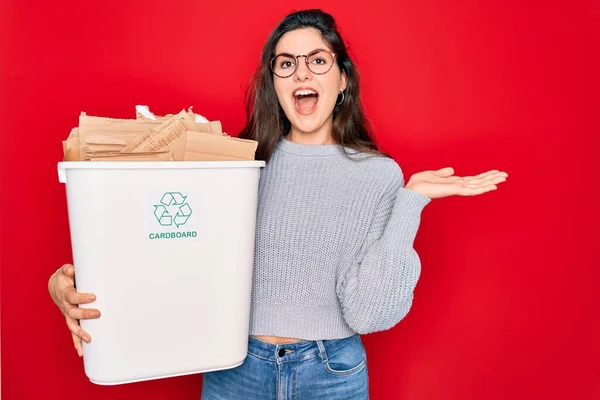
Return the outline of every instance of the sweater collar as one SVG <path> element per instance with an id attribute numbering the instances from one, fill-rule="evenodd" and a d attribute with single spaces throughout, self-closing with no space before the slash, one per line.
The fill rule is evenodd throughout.
<path id="1" fill-rule="evenodd" d="M 338 144 L 324 144 L 318 145 L 310 144 L 301 144 L 292 142 L 284 137 L 282 137 L 277 145 L 279 149 L 285 152 L 297 155 L 306 156 L 316 156 L 337 155 L 344 154 L 343 147 Z M 357 152 L 356 151 L 347 148 L 347 150 L 350 154 Z"/>

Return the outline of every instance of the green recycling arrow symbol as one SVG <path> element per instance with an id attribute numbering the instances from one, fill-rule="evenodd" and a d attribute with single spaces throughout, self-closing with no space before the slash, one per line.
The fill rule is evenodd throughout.
<path id="1" fill-rule="evenodd" d="M 161 203 L 167 206 L 174 205 L 183 205 L 185 202 L 187 196 L 183 196 L 180 192 L 166 192 L 161 199 Z"/>
<path id="2" fill-rule="evenodd" d="M 158 222 L 163 226 L 171 226 L 174 224 L 178 228 L 187 222 L 192 213 L 192 209 L 186 202 L 186 196 L 179 192 L 165 192 L 160 200 L 160 204 L 154 205 L 154 215 Z"/>
<path id="3" fill-rule="evenodd" d="M 165 206 L 161 204 L 162 205 L 155 205 L 154 214 L 157 219 L 161 225 L 166 226 L 171 226 L 172 224 L 172 217 L 170 216 L 168 211 Z"/>

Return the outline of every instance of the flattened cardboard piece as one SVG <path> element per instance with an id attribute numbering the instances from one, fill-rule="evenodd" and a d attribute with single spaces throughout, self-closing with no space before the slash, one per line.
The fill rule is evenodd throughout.
<path id="1" fill-rule="evenodd" d="M 90 159 L 90 161 L 173 161 L 172 152 L 168 151 L 161 152 L 155 152 L 133 153 L 116 153 L 108 154 L 101 156 L 97 156 Z"/>
<path id="2" fill-rule="evenodd" d="M 255 141 L 210 134 L 202 132 L 193 132 L 187 131 L 187 140 L 185 148 L 184 160 L 188 161 L 192 157 L 191 153 L 207 154 L 211 154 L 243 160 L 254 160 L 258 143 Z"/>
<path id="3" fill-rule="evenodd" d="M 90 134 L 102 135 L 110 137 L 116 135 L 128 135 L 132 140 L 148 134 L 151 130 L 160 126 L 162 122 L 147 120 L 121 119 L 116 119 L 88 116 L 83 112 L 79 118 L 79 134 L 81 145 L 86 145 L 88 141 L 87 139 Z"/>
<path id="4" fill-rule="evenodd" d="M 174 160 L 179 161 L 183 159 L 183 150 L 180 146 L 185 146 L 185 141 L 178 139 L 185 135 L 186 131 L 191 127 L 193 132 L 197 128 L 188 114 L 183 109 L 180 113 L 164 122 L 160 127 L 156 129 L 155 133 L 145 140 L 132 150 L 132 152 L 153 151 L 158 151 L 168 149 L 173 152 Z"/>
<path id="5" fill-rule="evenodd" d="M 68 137 L 68 139 L 75 138 L 79 138 L 79 128 L 77 127 L 73 128 L 72 128 Z"/>
<path id="6" fill-rule="evenodd" d="M 140 137 L 139 134 L 125 134 L 118 132 L 108 132 L 110 133 L 94 131 L 87 135 L 87 143 L 81 147 L 83 147 L 84 160 L 88 160 L 97 155 L 107 152 L 123 152 L 133 142 L 138 142 Z"/>
<path id="7" fill-rule="evenodd" d="M 184 155 L 184 161 L 248 161 L 242 158 L 230 156 L 226 156 L 217 154 L 203 153 L 186 151 Z"/>
<path id="8" fill-rule="evenodd" d="M 81 154 L 80 143 L 79 135 L 74 133 L 76 128 L 72 130 L 69 136 L 66 140 L 62 142 L 63 148 L 63 153 L 64 161 L 78 161 L 82 160 Z"/>
<path id="9" fill-rule="evenodd" d="M 195 160 L 199 161 L 218 160 L 253 160 L 258 142 L 233 138 L 222 131 L 221 121 L 209 121 L 205 118 L 192 112 L 191 106 L 188 111 L 182 110 L 177 114 L 158 117 L 151 113 L 147 106 L 136 106 L 136 119 L 118 119 L 90 116 L 83 112 L 79 115 L 79 127 L 73 128 L 66 140 L 62 142 L 64 160 L 75 161 L 132 160 L 157 160 L 174 161 Z"/>
<path id="10" fill-rule="evenodd" d="M 129 153 L 139 146 L 144 142 L 150 138 L 151 134 L 150 132 L 136 138 L 128 143 L 121 151 L 121 152 L 125 153 Z"/>
<path id="11" fill-rule="evenodd" d="M 169 143 L 167 147 L 173 154 L 174 161 L 184 161 L 184 156 L 186 148 L 187 140 L 187 131 L 181 135 L 177 138 Z"/>
<path id="12" fill-rule="evenodd" d="M 207 134 L 208 133 L 220 135 L 223 135 L 222 126 L 222 125 L 220 121 L 211 121 L 207 123 L 195 123 L 202 129 L 199 131 L 203 132 L 206 130 L 204 129 L 208 130 Z M 204 126 L 208 125 L 208 127 Z"/>
<path id="13" fill-rule="evenodd" d="M 86 145 L 115 145 L 124 147 L 131 142 L 132 136 L 129 137 L 118 134 L 113 136 L 105 135 L 98 135 L 94 133 L 87 136 Z"/>
<path id="14" fill-rule="evenodd" d="M 158 151 L 168 147 L 169 144 L 181 136 L 186 132 L 185 126 L 180 121 L 176 121 L 158 133 L 152 135 L 131 151 L 134 152 L 139 152 Z"/>
<path id="15" fill-rule="evenodd" d="M 119 131 L 123 132 L 136 131 L 140 131 L 144 132 L 150 129 L 160 126 L 162 122 L 157 120 L 141 119 L 121 119 L 101 117 L 93 116 L 89 116 L 83 111 L 79 117 L 79 135 L 84 136 L 91 130 Z"/>
<path id="16" fill-rule="evenodd" d="M 79 149 L 73 148 L 68 148 L 64 155 L 64 161 L 81 161 Z"/>
<path id="17" fill-rule="evenodd" d="M 197 131 L 221 135 L 223 134 L 222 125 L 220 121 L 209 121 L 204 117 L 193 112 L 191 106 L 187 112 L 190 118 L 196 125 L 197 129 L 192 129 Z M 139 120 L 155 121 L 164 122 L 175 116 L 172 114 L 168 114 L 164 116 L 158 116 L 152 113 L 147 106 L 136 106 L 136 119 Z"/>

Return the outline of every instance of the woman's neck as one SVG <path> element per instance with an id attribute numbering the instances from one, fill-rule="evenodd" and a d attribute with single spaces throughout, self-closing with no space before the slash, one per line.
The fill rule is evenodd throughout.
<path id="1" fill-rule="evenodd" d="M 313 132 L 302 132 L 296 129 L 292 126 L 291 130 L 287 137 L 288 140 L 294 143 L 300 144 L 315 145 L 320 145 L 335 144 L 331 134 L 331 127 L 326 124 L 318 130 Z"/>

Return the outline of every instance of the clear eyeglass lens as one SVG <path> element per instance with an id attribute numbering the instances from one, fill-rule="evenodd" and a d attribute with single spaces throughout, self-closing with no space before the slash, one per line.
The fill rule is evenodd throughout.
<path id="1" fill-rule="evenodd" d="M 308 58 L 308 67 L 310 71 L 316 74 L 322 74 L 328 72 L 331 68 L 334 62 L 333 57 L 331 54 L 325 51 L 321 51 L 311 54 Z M 278 55 L 275 59 L 272 66 L 273 71 L 276 75 L 284 77 L 290 76 L 296 71 L 296 59 L 293 57 L 285 55 Z"/>

